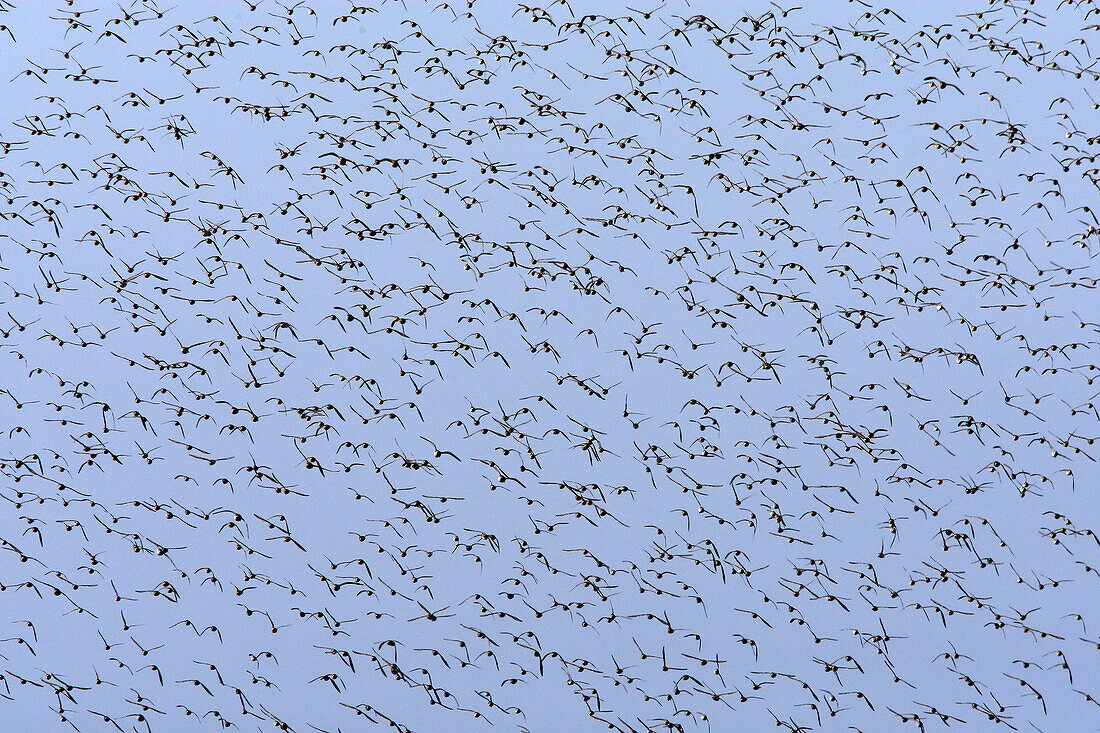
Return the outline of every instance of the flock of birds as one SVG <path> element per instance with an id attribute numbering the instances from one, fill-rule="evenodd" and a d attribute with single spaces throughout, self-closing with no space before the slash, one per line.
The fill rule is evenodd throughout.
<path id="1" fill-rule="evenodd" d="M 1089 0 L 779 6 L 658 0 L 638 7 L 581 3 L 240 1 L 0 3 L 0 69 L 8 80 L 0 125 L 0 409 L 6 438 L 0 453 L 0 721 L 19 730 L 513 731 L 878 730 L 1094 730 L 1100 722 L 1100 546 L 1097 280 L 1100 74 L 1100 5 Z"/>

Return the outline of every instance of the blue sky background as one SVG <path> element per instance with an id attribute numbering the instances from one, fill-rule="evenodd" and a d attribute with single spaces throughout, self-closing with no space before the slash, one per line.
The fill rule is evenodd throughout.
<path id="1" fill-rule="evenodd" d="M 4 12 L 1 208 L 3 493 L 0 718 L 15 730 L 358 730 L 396 726 L 403 730 L 731 730 L 761 726 L 824 730 L 1096 728 L 1099 638 L 1093 617 L 1100 548 L 1096 533 L 1096 309 L 1095 14 L 1089 4 L 922 4 L 890 10 L 853 1 L 782 8 L 774 4 L 516 5 L 481 1 L 468 4 L 233 3 L 14 5 Z"/>

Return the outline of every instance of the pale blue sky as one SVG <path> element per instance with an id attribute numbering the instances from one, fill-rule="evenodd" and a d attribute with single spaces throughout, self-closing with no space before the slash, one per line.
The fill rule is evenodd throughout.
<path id="1" fill-rule="evenodd" d="M 893 12 L 859 3 L 611 6 L 528 6 L 482 1 L 467 6 L 388 2 L 366 13 L 342 3 L 181 3 L 176 6 L 23 3 L 0 17 L 5 100 L 0 145 L 3 386 L 3 583 L 0 720 L 13 730 L 115 730 L 220 728 L 355 731 L 389 719 L 412 730 L 624 730 L 772 728 L 896 730 L 918 713 L 925 728 L 1095 729 L 1098 636 L 1090 601 L 1097 593 L 1095 349 L 1096 111 L 1089 7 L 927 3 Z"/>

